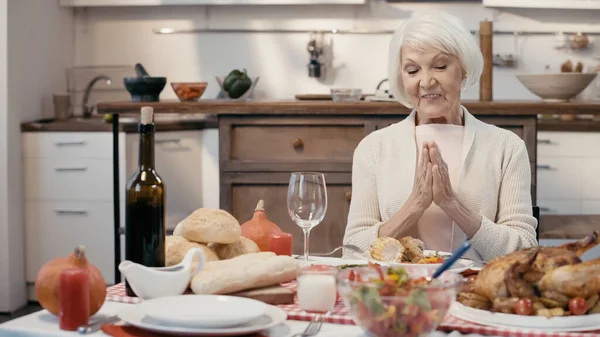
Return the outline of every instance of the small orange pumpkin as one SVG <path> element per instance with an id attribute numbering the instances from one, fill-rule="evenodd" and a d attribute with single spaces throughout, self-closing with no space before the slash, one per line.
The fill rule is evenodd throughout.
<path id="1" fill-rule="evenodd" d="M 277 232 L 282 232 L 281 228 L 277 225 L 269 220 L 268 219 L 265 213 L 264 205 L 264 201 L 260 200 L 257 205 L 253 217 L 249 220 L 241 225 L 241 235 L 253 241 L 257 244 L 261 251 L 268 251 L 268 242 L 269 234 Z"/>
<path id="2" fill-rule="evenodd" d="M 64 270 L 68 269 L 79 268 L 87 270 L 89 278 L 90 316 L 98 312 L 105 300 L 106 296 L 106 284 L 102 275 L 99 269 L 88 261 L 85 255 L 85 248 L 80 245 L 66 257 L 55 258 L 47 262 L 39 271 L 35 283 L 36 297 L 41 306 L 53 314 L 58 316 L 60 312 L 59 292 L 60 278 L 60 273 Z"/>

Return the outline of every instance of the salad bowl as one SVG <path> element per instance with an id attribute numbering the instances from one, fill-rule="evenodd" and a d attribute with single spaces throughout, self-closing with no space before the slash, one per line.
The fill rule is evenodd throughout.
<path id="1" fill-rule="evenodd" d="M 359 326 L 370 336 L 383 337 L 426 336 L 437 328 L 455 301 L 458 289 L 462 283 L 463 277 L 458 273 L 447 271 L 435 279 L 430 279 L 435 271 L 431 269 L 403 267 L 389 267 L 373 264 L 366 266 L 347 268 L 338 273 L 336 281 L 339 294 L 355 322 Z"/>

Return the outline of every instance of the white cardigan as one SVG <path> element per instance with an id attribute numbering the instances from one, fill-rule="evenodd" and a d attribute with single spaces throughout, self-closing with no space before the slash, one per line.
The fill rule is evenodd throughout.
<path id="1" fill-rule="evenodd" d="M 467 209 L 482 215 L 481 227 L 470 240 L 473 249 L 482 259 L 487 260 L 521 249 L 536 246 L 535 229 L 538 223 L 532 215 L 532 204 L 530 191 L 531 171 L 528 155 L 524 142 L 513 132 L 479 121 L 463 107 L 465 124 L 461 170 L 458 186 L 453 186 L 456 197 Z M 397 212 L 407 200 L 412 191 L 416 167 L 415 116 L 414 109 L 406 119 L 382 129 L 372 132 L 361 141 L 354 152 L 352 175 L 352 197 L 343 244 L 355 244 L 363 250 L 362 257 L 345 249 L 344 258 L 368 258 L 370 245 L 378 236 L 380 226 Z"/>

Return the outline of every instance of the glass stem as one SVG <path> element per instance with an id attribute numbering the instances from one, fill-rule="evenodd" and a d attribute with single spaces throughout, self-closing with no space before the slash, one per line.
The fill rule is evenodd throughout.
<path id="1" fill-rule="evenodd" d="M 308 261 L 309 251 L 309 239 L 311 228 L 305 229 L 307 228 L 303 228 L 304 236 L 304 260 L 307 261 Z"/>

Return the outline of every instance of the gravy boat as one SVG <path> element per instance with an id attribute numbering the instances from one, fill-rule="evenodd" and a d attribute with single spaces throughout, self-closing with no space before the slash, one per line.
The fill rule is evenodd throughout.
<path id="1" fill-rule="evenodd" d="M 149 267 L 127 260 L 121 262 L 118 267 L 119 270 L 123 275 L 136 295 L 143 300 L 167 296 L 174 296 L 183 294 L 188 287 L 193 276 L 198 272 L 203 269 L 206 259 L 204 252 L 201 248 L 192 248 L 186 254 L 180 263 L 176 265 L 165 267 Z M 192 273 L 193 259 L 197 258 L 195 269 Z"/>

